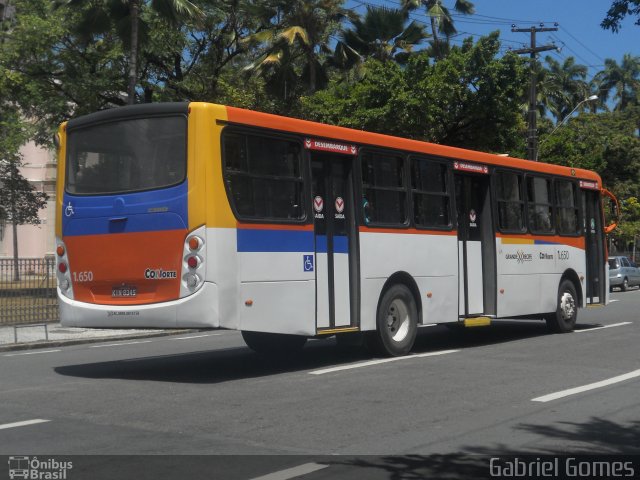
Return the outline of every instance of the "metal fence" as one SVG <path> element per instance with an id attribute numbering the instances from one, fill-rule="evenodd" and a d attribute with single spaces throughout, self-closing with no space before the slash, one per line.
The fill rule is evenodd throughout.
<path id="1" fill-rule="evenodd" d="M 18 259 L 18 268 L 16 273 L 14 259 L 10 258 L 0 259 L 0 325 L 13 325 L 33 323 L 55 322 L 59 320 L 56 287 L 55 258 L 51 257 L 45 258 L 24 258 Z"/>

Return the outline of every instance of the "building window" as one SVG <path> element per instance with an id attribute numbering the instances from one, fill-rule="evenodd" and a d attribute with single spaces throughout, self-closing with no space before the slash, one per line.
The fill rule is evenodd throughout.
<path id="1" fill-rule="evenodd" d="M 497 202 L 498 210 L 498 226 L 501 231 L 517 232 L 521 233 L 525 230 L 524 213 L 524 200 L 522 195 L 523 175 L 511 172 L 497 172 L 496 177 Z"/>
<path id="2" fill-rule="evenodd" d="M 239 133 L 228 133 L 223 136 L 223 160 L 225 171 L 225 180 L 228 190 L 230 202 L 238 217 L 242 219 L 259 219 L 279 221 L 300 221 L 305 219 L 305 210 L 303 206 L 303 198 L 304 184 L 301 172 L 301 146 L 298 142 L 277 138 Z"/>
<path id="3" fill-rule="evenodd" d="M 422 158 L 411 158 L 411 179 L 413 210 L 413 219 L 417 227 L 451 228 L 450 216 L 450 199 L 448 188 L 447 174 L 448 170 L 445 164 Z"/>
<path id="4" fill-rule="evenodd" d="M 361 158 L 362 172 L 362 183 L 364 218 L 365 224 L 382 224 L 392 226 L 406 225 L 408 217 L 407 212 L 404 161 L 403 157 L 375 152 L 364 152 Z"/>
<path id="5" fill-rule="evenodd" d="M 554 233 L 553 212 L 551 189 L 551 180 L 543 177 L 527 176 L 527 197 L 529 230 L 533 233 L 551 234 Z"/>

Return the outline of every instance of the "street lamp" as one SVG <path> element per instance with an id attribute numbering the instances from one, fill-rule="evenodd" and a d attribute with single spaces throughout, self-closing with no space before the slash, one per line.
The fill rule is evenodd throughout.
<path id="1" fill-rule="evenodd" d="M 573 113 L 584 103 L 594 101 L 598 99 L 598 95 L 594 94 L 583 100 L 578 103 L 569 114 L 565 116 L 561 122 L 545 137 L 545 139 L 540 142 L 536 151 L 535 159 L 537 162 L 538 158 L 539 147 L 561 127 L 567 123 Z"/>

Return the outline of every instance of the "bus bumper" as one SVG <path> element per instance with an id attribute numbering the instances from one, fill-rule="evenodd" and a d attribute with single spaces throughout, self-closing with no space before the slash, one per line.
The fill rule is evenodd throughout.
<path id="1" fill-rule="evenodd" d="M 219 327 L 218 294 L 218 287 L 215 283 L 205 282 L 201 289 L 193 295 L 173 301 L 154 304 L 121 306 L 92 304 L 73 300 L 64 296 L 58 287 L 58 295 L 61 325 L 69 327 L 100 328 L 208 328 Z"/>

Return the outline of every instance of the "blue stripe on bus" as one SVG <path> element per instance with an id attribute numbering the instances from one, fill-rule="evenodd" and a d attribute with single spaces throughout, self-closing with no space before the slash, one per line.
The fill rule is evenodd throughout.
<path id="1" fill-rule="evenodd" d="M 315 245 L 314 243 L 314 231 L 286 230 L 250 229 L 237 228 L 237 252 L 306 252 L 327 253 L 327 238 L 324 234 L 315 236 Z M 349 244 L 347 236 L 334 236 L 334 253 L 349 253 Z"/>
<path id="2" fill-rule="evenodd" d="M 535 245 L 558 245 L 558 242 L 555 242 L 540 240 L 537 239 L 533 241 Z"/>
<path id="3" fill-rule="evenodd" d="M 349 252 L 349 248 L 348 237 L 346 236 L 335 236 L 333 237 L 334 243 L 334 253 L 347 253 Z"/>
<path id="4" fill-rule="evenodd" d="M 63 236 L 72 236 L 155 231 L 182 229 L 186 229 L 188 225 L 188 213 L 187 198 L 188 194 L 187 181 L 173 187 L 142 192 L 123 194 L 84 196 L 72 195 L 65 193 L 63 198 L 62 219 Z"/>
<path id="5" fill-rule="evenodd" d="M 253 229 L 247 229 L 237 228 L 237 252 L 314 252 L 314 231 L 289 230 L 275 230 Z"/>

